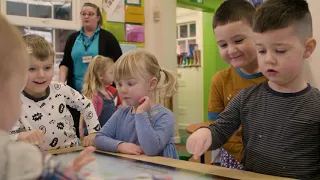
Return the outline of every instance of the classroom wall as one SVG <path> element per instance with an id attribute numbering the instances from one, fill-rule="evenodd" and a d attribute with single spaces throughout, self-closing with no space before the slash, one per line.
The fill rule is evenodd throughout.
<path id="1" fill-rule="evenodd" d="M 320 67 L 320 20 L 319 22 L 320 13 L 318 9 L 319 6 L 320 8 L 320 1 L 318 0 L 308 0 L 309 6 L 310 11 L 313 18 L 313 35 L 315 39 L 316 39 L 318 44 L 315 50 L 310 59 L 307 60 L 305 64 L 305 74 L 307 79 L 311 84 L 319 89 L 320 89 L 320 73 L 319 69 Z"/>
<path id="2" fill-rule="evenodd" d="M 226 68 L 228 67 L 228 64 L 224 62 L 220 56 L 218 48 L 214 34 L 212 29 L 212 25 L 213 13 L 205 12 L 204 11 L 202 15 L 203 19 L 203 85 L 204 83 L 203 90 L 203 94 L 204 100 L 203 104 L 204 110 L 203 112 L 204 116 L 204 121 L 208 121 L 208 111 L 207 111 L 209 95 L 210 91 L 210 86 L 211 80 L 213 76 L 216 72 Z M 217 3 L 215 8 L 216 8 L 220 5 L 218 4 Z"/>
<path id="3" fill-rule="evenodd" d="M 194 68 L 178 68 L 177 72 L 179 76 L 178 81 L 179 85 L 178 102 L 178 120 L 180 129 L 185 129 L 187 125 L 203 122 L 203 90 L 202 92 L 203 86 L 203 67 L 197 67 L 199 68 L 192 67 Z M 196 42 L 198 45 L 199 49 L 203 49 L 202 42 L 202 37 L 203 39 L 202 30 L 202 11 L 196 11 L 183 8 L 177 8 L 177 15 L 176 20 L 177 24 L 192 22 L 196 22 Z"/>

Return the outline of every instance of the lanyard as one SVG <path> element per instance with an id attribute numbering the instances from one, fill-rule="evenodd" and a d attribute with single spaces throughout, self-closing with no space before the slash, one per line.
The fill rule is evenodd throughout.
<path id="1" fill-rule="evenodd" d="M 91 41 L 87 44 L 84 38 L 84 36 L 82 33 L 82 39 L 85 50 L 85 52 L 86 54 L 89 47 L 93 42 L 95 38 L 96 34 L 95 32 L 94 34 L 89 40 Z"/>

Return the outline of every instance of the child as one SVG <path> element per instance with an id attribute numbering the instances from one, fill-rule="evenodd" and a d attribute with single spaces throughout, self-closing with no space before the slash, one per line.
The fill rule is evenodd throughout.
<path id="1" fill-rule="evenodd" d="M 177 81 L 175 76 L 170 72 L 161 68 L 156 58 L 148 52 L 140 51 L 131 51 L 126 54 L 121 56 L 115 64 L 114 71 L 114 77 L 117 89 L 122 99 L 128 106 L 117 110 L 97 135 L 94 142 L 97 149 L 114 152 L 118 152 L 128 154 L 145 154 L 149 156 L 161 156 L 178 159 L 178 157 L 174 143 L 174 115 L 170 110 L 155 102 L 155 95 L 156 91 L 160 91 L 163 96 L 170 97 L 175 93 L 177 86 Z M 163 80 L 163 86 L 157 83 Z"/>
<path id="2" fill-rule="evenodd" d="M 83 95 L 92 100 L 95 109 L 99 118 L 100 125 L 103 126 L 109 119 L 116 110 L 121 105 L 121 101 L 117 91 L 112 85 L 113 83 L 113 70 L 114 62 L 112 59 L 98 55 L 93 58 L 88 67 L 84 80 L 83 91 Z M 84 127 L 83 118 L 80 118 L 80 127 L 79 129 L 81 138 L 85 134 L 83 130 Z"/>
<path id="3" fill-rule="evenodd" d="M 71 147 L 79 145 L 79 140 L 76 135 L 74 128 L 74 123 L 71 115 L 66 106 L 67 105 L 77 109 L 83 113 L 89 130 L 90 135 L 85 138 L 83 144 L 85 147 L 93 144 L 95 133 L 100 130 L 100 125 L 95 111 L 91 101 L 73 89 L 66 85 L 61 83 L 51 83 L 53 75 L 54 57 L 54 52 L 50 44 L 43 38 L 37 35 L 25 35 L 23 38 L 29 51 L 29 58 L 30 64 L 28 72 L 28 80 L 21 96 L 21 108 L 22 110 L 20 118 L 17 124 L 12 130 L 11 134 L 15 140 L 24 141 L 38 145 L 43 150 L 47 150 Z"/>
<path id="4" fill-rule="evenodd" d="M 258 55 L 259 68 L 270 81 L 247 88 L 234 97 L 216 121 L 207 128 L 201 128 L 191 135 L 187 141 L 187 150 L 197 157 L 209 149 L 215 149 L 223 145 L 242 123 L 243 129 L 243 136 L 244 152 L 242 162 L 246 170 L 260 173 L 299 179 L 320 179 L 319 169 L 320 165 L 320 137 L 319 133 L 320 127 L 320 92 L 305 82 L 303 71 L 303 66 L 305 59 L 310 57 L 316 45 L 316 41 L 312 37 L 312 19 L 306 0 L 268 0 L 257 10 L 254 21 L 254 29 Z"/>
<path id="5" fill-rule="evenodd" d="M 11 141 L 8 133 L 20 115 L 20 94 L 27 80 L 27 70 L 29 65 L 27 52 L 22 40 L 16 28 L 13 28 L 0 14 L 0 40 L 0 52 L 1 56 L 0 61 L 0 81 L 1 85 L 0 90 L 0 111 L 1 115 L 0 132 L 0 179 L 20 180 L 39 179 L 80 179 L 80 175 L 74 173 L 73 171 L 79 171 L 85 165 L 94 160 L 92 153 L 95 149 L 91 147 L 86 149 L 70 164 L 73 166 L 63 166 L 61 163 L 54 161 L 50 155 L 43 154 L 35 147 L 29 144 Z"/>
<path id="6" fill-rule="evenodd" d="M 229 68 L 218 72 L 212 77 L 208 107 L 208 116 L 210 120 L 216 120 L 218 116 L 226 107 L 230 101 L 240 90 L 249 86 L 267 81 L 267 80 L 259 70 L 258 66 L 256 49 L 252 29 L 253 24 L 252 20 L 256 10 L 250 3 L 244 0 L 229 0 L 223 2 L 214 15 L 213 20 L 213 29 L 219 48 L 220 55 L 225 61 L 231 65 Z M 240 127 L 224 145 L 221 151 L 221 166 L 229 168 L 242 169 L 244 168 L 239 162 L 241 161 L 243 148 L 242 141 L 242 131 Z"/>

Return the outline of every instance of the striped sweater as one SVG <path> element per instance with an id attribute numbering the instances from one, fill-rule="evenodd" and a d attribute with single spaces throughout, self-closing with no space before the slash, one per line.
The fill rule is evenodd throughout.
<path id="1" fill-rule="evenodd" d="M 212 133 L 212 144 L 211 149 L 216 149 L 222 146 L 239 127 L 241 123 L 243 127 L 243 138 L 244 152 L 242 162 L 246 170 L 254 172 L 279 176 L 303 179 L 320 179 L 320 93 L 317 89 L 310 86 L 299 92 L 293 93 L 283 93 L 277 92 L 270 88 L 267 82 L 259 85 L 252 86 L 243 90 L 236 96 L 232 100 L 224 111 L 219 116 L 216 122 L 208 126 Z"/>

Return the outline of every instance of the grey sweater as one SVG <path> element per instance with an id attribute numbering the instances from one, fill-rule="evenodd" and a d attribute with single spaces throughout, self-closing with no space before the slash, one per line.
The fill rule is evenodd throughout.
<path id="1" fill-rule="evenodd" d="M 35 147 L 29 144 L 21 142 L 15 142 L 10 139 L 8 132 L 0 130 L 0 180 L 26 180 L 37 179 L 41 175 L 42 169 L 42 155 L 39 150 Z"/>

